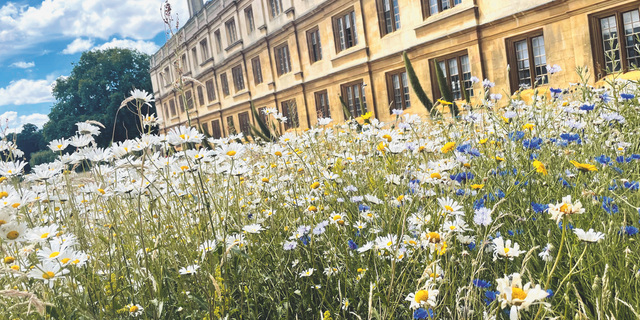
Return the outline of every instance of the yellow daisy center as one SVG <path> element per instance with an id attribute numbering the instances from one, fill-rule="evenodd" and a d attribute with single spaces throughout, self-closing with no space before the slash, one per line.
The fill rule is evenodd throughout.
<path id="1" fill-rule="evenodd" d="M 231 157 L 235 156 L 237 152 L 233 150 L 228 151 L 226 154 L 228 155 L 226 156 L 231 156 Z"/>
<path id="2" fill-rule="evenodd" d="M 7 233 L 6 237 L 10 240 L 14 240 L 18 238 L 19 234 L 19 232 L 14 230 L 15 231 L 11 231 Z"/>
<path id="3" fill-rule="evenodd" d="M 514 299 L 525 300 L 527 296 L 527 293 L 523 290 L 521 288 L 513 287 L 512 290 L 512 299 Z"/>
<path id="4" fill-rule="evenodd" d="M 56 252 L 52 252 L 49 256 L 49 258 L 54 258 L 56 257 L 61 253 L 57 251 Z"/>
<path id="5" fill-rule="evenodd" d="M 426 290 L 418 290 L 420 291 L 416 292 L 414 298 L 416 302 L 420 304 L 420 303 L 428 301 L 429 295 L 428 291 Z"/>
<path id="6" fill-rule="evenodd" d="M 51 279 L 56 275 L 52 272 L 50 271 L 46 271 L 48 272 L 43 273 L 42 278 L 45 279 Z"/>

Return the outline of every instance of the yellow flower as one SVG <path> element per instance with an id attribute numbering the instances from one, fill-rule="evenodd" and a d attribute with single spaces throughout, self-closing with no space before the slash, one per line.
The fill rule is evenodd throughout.
<path id="1" fill-rule="evenodd" d="M 543 163 L 537 160 L 536 159 L 533 163 L 533 167 L 535 168 L 538 173 L 542 173 L 543 175 L 547 175 L 547 171 Z"/>
<path id="2" fill-rule="evenodd" d="M 500 162 L 506 160 L 504 158 L 497 156 L 496 155 L 495 159 Z"/>
<path id="3" fill-rule="evenodd" d="M 596 171 L 597 171 L 597 169 L 595 165 L 589 164 L 583 164 L 573 160 L 569 162 L 571 163 L 579 170 L 583 172 Z"/>
<path id="4" fill-rule="evenodd" d="M 488 138 L 483 139 L 479 140 L 480 145 L 481 144 L 485 144 L 488 140 Z"/>
<path id="5" fill-rule="evenodd" d="M 436 179 L 440 179 L 442 178 L 440 173 L 438 172 L 433 172 L 435 173 L 431 173 L 430 177 Z"/>
<path id="6" fill-rule="evenodd" d="M 312 183 L 310 187 L 312 189 L 317 189 L 320 185 L 320 183 L 316 181 L 317 182 Z"/>
<path id="7" fill-rule="evenodd" d="M 470 187 L 475 190 L 478 190 L 483 188 L 484 186 L 484 184 L 472 184 Z"/>
<path id="8" fill-rule="evenodd" d="M 386 145 L 382 142 L 381 142 L 376 146 L 378 147 L 376 147 L 378 151 L 380 151 L 384 153 L 385 151 Z"/>
<path id="9" fill-rule="evenodd" d="M 454 142 L 448 142 L 441 148 L 441 152 L 443 153 L 447 153 L 453 149 L 455 147 L 456 143 Z"/>
<path id="10" fill-rule="evenodd" d="M 530 123 L 528 123 L 523 126 L 524 129 L 528 129 L 531 130 L 534 126 L 535 128 L 535 125 Z"/>
<path id="11" fill-rule="evenodd" d="M 436 100 L 443 105 L 451 105 L 454 103 L 446 101 L 441 99 Z"/>
<path id="12" fill-rule="evenodd" d="M 368 112 L 361 116 L 362 118 L 362 119 L 366 120 L 370 118 L 371 118 L 372 114 L 372 112 Z"/>
<path id="13" fill-rule="evenodd" d="M 414 298 L 417 304 L 418 303 L 427 302 L 429 297 L 429 294 L 427 290 L 418 290 L 420 291 L 416 292 Z"/>

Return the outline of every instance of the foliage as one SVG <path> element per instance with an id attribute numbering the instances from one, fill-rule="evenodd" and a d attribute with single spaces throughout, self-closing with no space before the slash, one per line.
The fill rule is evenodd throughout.
<path id="1" fill-rule="evenodd" d="M 57 79 L 52 93 L 56 100 L 49 115 L 49 120 L 44 126 L 44 134 L 47 141 L 73 135 L 75 131 L 75 123 L 87 120 L 94 120 L 103 123 L 109 133 L 115 130 L 114 141 L 122 141 L 128 138 L 132 139 L 140 136 L 140 129 L 139 119 L 132 115 L 129 108 L 124 108 L 116 115 L 121 103 L 134 88 L 152 92 L 149 70 L 149 56 L 140 52 L 127 49 L 110 49 L 84 52 L 74 67 L 69 77 Z M 98 145 L 102 147 L 109 145 L 111 141 L 111 134 L 103 134 L 97 138 Z M 145 106 L 141 114 L 154 113 L 155 108 Z"/>
<path id="2" fill-rule="evenodd" d="M 33 153 L 42 150 L 46 148 L 46 143 L 43 134 L 42 129 L 38 129 L 36 125 L 29 123 L 24 124 L 21 132 L 16 134 L 11 134 L 7 136 L 7 140 L 14 141 L 18 148 L 24 152 L 24 161 L 30 162 Z"/>
<path id="3" fill-rule="evenodd" d="M 29 165 L 32 167 L 42 164 L 52 162 L 57 158 L 56 154 L 53 153 L 49 150 L 41 150 L 31 154 Z"/>
<path id="4" fill-rule="evenodd" d="M 254 137 L 258 137 L 265 141 L 272 142 L 277 141 L 278 136 L 278 132 L 276 129 L 275 124 L 272 123 L 273 129 L 269 128 L 269 124 L 265 122 L 256 109 L 254 104 L 251 102 L 251 111 L 254 119 L 258 126 L 256 127 L 252 124 L 250 124 L 251 128 L 251 132 Z"/>
<path id="5" fill-rule="evenodd" d="M 38 318 L 37 312 L 50 314 L 42 317 L 77 319 L 353 319 L 637 319 L 640 305 L 638 206 L 640 202 L 638 113 L 640 89 L 634 81 L 611 81 L 609 89 L 595 89 L 584 83 L 553 91 L 554 96 L 533 96 L 532 103 L 496 98 L 453 121 L 432 122 L 410 114 L 398 114 L 393 123 L 384 124 L 374 119 L 358 126 L 357 122 L 282 134 L 277 140 L 263 145 L 235 143 L 231 138 L 210 140 L 216 147 L 200 147 L 205 137 L 194 128 L 178 126 L 162 137 L 152 134 L 104 149 L 88 146 L 22 175 L 20 162 L 0 162 L 0 220 L 0 248 L 4 254 L 2 287 L 16 290 L 0 290 L 0 304 L 6 318 Z M 80 173 L 69 170 L 75 166 L 85 171 Z"/>
<path id="6" fill-rule="evenodd" d="M 403 58 L 408 78 L 412 88 L 418 99 L 420 101 L 431 115 L 433 111 L 433 104 L 431 100 L 430 100 L 422 87 L 414 69 L 408 57 L 406 52 L 403 52 Z"/>

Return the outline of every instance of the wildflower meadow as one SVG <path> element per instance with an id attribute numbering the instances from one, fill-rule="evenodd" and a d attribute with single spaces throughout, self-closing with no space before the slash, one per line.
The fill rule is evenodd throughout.
<path id="1" fill-rule="evenodd" d="M 159 135 L 148 133 L 160 123 L 154 115 L 140 115 L 142 138 L 117 142 L 105 149 L 94 147 L 94 137 L 112 132 L 95 121 L 77 123 L 78 135 L 50 142 L 49 147 L 58 159 L 25 172 L 20 150 L 10 141 L 1 141 L 0 176 L 1 317 L 8 319 L 598 319 L 640 319 L 638 228 L 640 200 L 640 88 L 637 81 L 610 78 L 597 87 L 589 85 L 585 71 L 579 70 L 583 81 L 560 88 L 535 88 L 509 96 L 493 91 L 491 81 L 476 82 L 477 102 L 463 106 L 457 118 L 447 115 L 419 116 L 408 110 L 392 110 L 394 120 L 383 124 L 370 114 L 342 123 L 324 118 L 309 130 L 280 132 L 272 141 L 238 135 L 215 140 L 194 128 L 181 126 Z M 136 90 L 123 104 L 138 107 L 153 102 L 152 96 Z M 288 121 L 275 110 L 266 110 L 269 123 Z"/>

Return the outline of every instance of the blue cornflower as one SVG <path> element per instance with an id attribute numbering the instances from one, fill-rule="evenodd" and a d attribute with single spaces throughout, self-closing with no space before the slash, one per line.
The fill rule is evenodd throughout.
<path id="1" fill-rule="evenodd" d="M 607 93 L 609 92 L 607 92 L 603 93 L 603 94 L 599 96 L 602 101 L 602 102 L 607 103 L 611 102 L 612 100 L 611 96 Z"/>
<path id="2" fill-rule="evenodd" d="M 555 98 L 559 98 L 563 91 L 562 89 L 558 88 L 550 88 L 550 92 L 552 93 L 552 97 Z"/>
<path id="3" fill-rule="evenodd" d="M 610 167 L 613 169 L 617 172 L 621 174 L 624 172 L 623 170 L 617 167 Z"/>
<path id="4" fill-rule="evenodd" d="M 567 141 L 572 142 L 580 140 L 580 135 L 576 133 L 577 134 L 564 133 L 559 136 L 562 138 L 562 139 Z"/>
<path id="5" fill-rule="evenodd" d="M 595 106 L 595 104 L 584 104 L 578 108 L 581 110 L 586 111 L 590 111 L 594 110 Z"/>
<path id="6" fill-rule="evenodd" d="M 465 195 L 465 190 L 463 189 L 459 189 L 456 191 L 456 195 L 458 196 L 462 196 Z"/>
<path id="7" fill-rule="evenodd" d="M 480 279 L 474 279 L 473 282 L 474 285 L 481 288 L 485 289 L 489 289 L 491 287 L 491 283 L 487 281 Z"/>
<path id="8" fill-rule="evenodd" d="M 349 239 L 348 241 L 348 245 L 351 250 L 356 250 L 358 249 L 358 245 L 353 240 Z"/>
<path id="9" fill-rule="evenodd" d="M 611 158 L 605 155 L 601 155 L 599 156 L 594 158 L 596 161 L 603 165 L 609 164 L 609 163 L 611 160 Z"/>
<path id="10" fill-rule="evenodd" d="M 529 157 L 529 160 L 534 160 L 538 159 L 538 154 L 536 153 L 531 153 Z"/>
<path id="11" fill-rule="evenodd" d="M 639 232 L 638 228 L 637 228 L 633 226 L 625 226 L 627 227 L 623 227 L 623 233 L 629 236 L 633 236 L 637 234 Z"/>
<path id="12" fill-rule="evenodd" d="M 523 131 L 516 131 L 508 134 L 509 139 L 516 141 L 520 140 L 521 139 L 525 136 L 525 132 Z"/>
<path id="13" fill-rule="evenodd" d="M 540 149 L 540 147 L 543 142 L 543 141 L 541 138 L 535 137 L 531 139 L 527 139 L 523 140 L 523 146 L 528 149 Z"/>
<path id="14" fill-rule="evenodd" d="M 635 96 L 634 94 L 622 93 L 621 92 L 620 97 L 623 98 L 625 100 L 629 100 L 634 98 Z"/>
<path id="15" fill-rule="evenodd" d="M 430 307 L 428 310 L 421 308 L 419 308 L 415 310 L 413 315 L 414 319 L 428 319 L 436 317 L 432 309 Z"/>
<path id="16" fill-rule="evenodd" d="M 464 183 L 465 182 L 468 180 L 472 180 L 474 177 L 473 173 L 467 172 L 460 172 L 462 173 L 454 174 L 450 175 L 450 178 L 460 183 Z"/>
<path id="17" fill-rule="evenodd" d="M 473 206 L 474 210 L 477 209 L 484 207 L 485 201 L 485 197 L 478 199 L 474 201 L 474 205 Z"/>
<path id="18" fill-rule="evenodd" d="M 574 228 L 574 227 L 570 222 L 567 226 L 567 227 L 569 230 L 573 230 Z M 562 229 L 562 225 L 563 223 L 561 220 L 558 224 L 559 228 Z"/>
<path id="19" fill-rule="evenodd" d="M 547 204 L 540 204 L 533 202 L 531 202 L 532 207 L 535 213 L 543 213 L 547 211 L 549 207 L 549 205 Z"/>
<path id="20" fill-rule="evenodd" d="M 492 303 L 492 302 L 496 300 L 500 293 L 498 291 L 494 291 L 488 290 L 489 291 L 485 291 L 485 296 L 486 298 L 484 300 L 487 306 L 488 305 Z"/>
<path id="21" fill-rule="evenodd" d="M 613 198 L 608 197 L 604 196 L 602 200 L 602 207 L 606 212 L 610 214 L 614 214 L 619 212 L 618 206 L 614 203 L 613 202 Z"/>
<path id="22" fill-rule="evenodd" d="M 358 207 L 360 212 L 365 211 L 371 210 L 370 209 L 370 207 L 366 205 L 362 204 L 358 204 L 360 205 Z"/>
<path id="23" fill-rule="evenodd" d="M 473 251 L 475 249 L 476 245 L 474 242 L 472 242 L 467 245 L 469 249 Z"/>
<path id="24" fill-rule="evenodd" d="M 554 295 L 554 294 L 553 290 L 549 289 L 546 290 L 548 294 L 549 295 L 545 298 L 549 299 L 553 297 Z"/>
<path id="25" fill-rule="evenodd" d="M 504 198 L 506 196 L 504 192 L 503 191 L 499 189 L 496 193 L 497 198 L 500 199 Z"/>
<path id="26" fill-rule="evenodd" d="M 300 237 L 300 239 L 299 239 L 304 245 L 308 245 L 310 240 L 310 237 L 309 236 L 305 234 L 304 236 Z"/>
<path id="27" fill-rule="evenodd" d="M 615 160 L 616 160 L 616 162 L 620 163 L 624 163 L 625 161 L 624 156 L 617 156 Z"/>
<path id="28" fill-rule="evenodd" d="M 636 181 L 625 181 L 623 185 L 626 188 L 632 190 L 639 190 L 640 186 L 640 183 Z"/>

